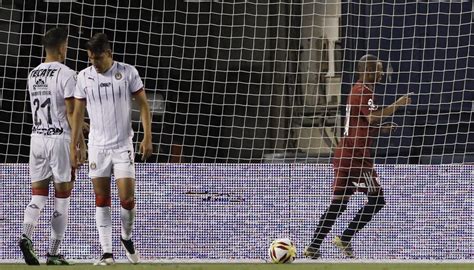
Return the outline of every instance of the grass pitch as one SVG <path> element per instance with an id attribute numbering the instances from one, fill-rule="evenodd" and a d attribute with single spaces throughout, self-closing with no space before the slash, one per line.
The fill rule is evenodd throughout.
<path id="1" fill-rule="evenodd" d="M 43 265 L 34 267 L 23 264 L 0 264 L 0 270 L 30 270 L 34 268 L 38 270 L 49 269 L 62 270 L 60 269 L 71 270 L 102 269 L 125 270 L 221 270 L 274 270 L 283 269 L 306 270 L 403 270 L 474 270 L 474 264 L 464 263 L 457 263 L 453 264 L 445 263 L 381 263 L 323 263 L 301 264 L 276 265 L 274 264 L 238 264 L 234 263 L 228 264 L 145 264 L 134 265 L 121 263 L 111 266 L 97 266 L 95 267 L 91 264 L 78 264 L 70 266 L 49 266 Z"/>

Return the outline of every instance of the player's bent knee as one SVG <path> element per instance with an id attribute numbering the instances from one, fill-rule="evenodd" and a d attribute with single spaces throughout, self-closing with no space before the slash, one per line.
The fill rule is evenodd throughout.
<path id="1" fill-rule="evenodd" d="M 133 197 L 132 198 L 124 200 L 120 200 L 120 203 L 122 207 L 123 208 L 127 210 L 132 210 L 135 206 L 135 201 Z"/>
<path id="2" fill-rule="evenodd" d="M 110 207 L 111 205 L 111 196 L 104 196 L 96 195 L 96 206 L 99 207 Z"/>
<path id="3" fill-rule="evenodd" d="M 331 201 L 331 205 L 330 205 L 328 210 L 329 212 L 338 213 L 338 215 L 342 214 L 346 209 L 347 208 L 348 200 L 340 199 L 334 199 Z"/>
<path id="4" fill-rule="evenodd" d="M 54 187 L 55 189 L 55 193 L 61 192 L 59 193 L 67 192 L 71 193 L 72 190 L 74 185 L 73 182 L 64 182 L 62 183 L 55 183 Z"/>

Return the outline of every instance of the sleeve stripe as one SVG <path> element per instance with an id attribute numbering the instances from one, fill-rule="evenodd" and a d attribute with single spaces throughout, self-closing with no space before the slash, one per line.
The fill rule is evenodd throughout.
<path id="1" fill-rule="evenodd" d="M 144 91 L 144 87 L 143 87 L 139 89 L 134 92 L 132 92 L 132 95 L 135 95 L 140 93 L 140 92 Z"/>

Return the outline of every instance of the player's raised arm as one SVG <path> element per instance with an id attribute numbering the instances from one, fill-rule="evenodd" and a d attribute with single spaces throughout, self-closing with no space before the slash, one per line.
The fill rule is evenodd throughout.
<path id="1" fill-rule="evenodd" d="M 134 95 L 135 101 L 140 109 L 140 113 L 142 124 L 144 131 L 144 137 L 140 145 L 140 151 L 142 155 L 142 161 L 143 161 L 150 157 L 153 151 L 151 135 L 151 118 L 150 111 L 145 91 L 139 90 Z"/>
<path id="2" fill-rule="evenodd" d="M 398 108 L 411 104 L 411 101 L 410 94 L 401 97 L 396 101 L 392 104 L 386 107 L 381 110 L 373 111 L 367 116 L 367 119 L 370 125 L 376 125 L 382 122 L 384 118 L 393 115 Z"/>

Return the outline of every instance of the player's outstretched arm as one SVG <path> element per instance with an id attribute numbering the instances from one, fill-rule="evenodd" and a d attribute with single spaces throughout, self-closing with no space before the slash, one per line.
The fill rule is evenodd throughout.
<path id="1" fill-rule="evenodd" d="M 142 124 L 144 131 L 144 137 L 140 145 L 140 152 L 142 155 L 142 161 L 145 161 L 149 157 L 150 157 L 153 151 L 152 143 L 151 126 L 151 116 L 149 107 L 145 91 L 139 91 L 134 97 L 136 102 L 140 109 L 140 113 Z"/>
<path id="2" fill-rule="evenodd" d="M 84 162 L 85 156 L 85 145 L 83 136 L 82 131 L 82 127 L 84 119 L 85 107 L 85 100 L 75 99 L 74 106 L 74 112 L 73 112 L 70 124 L 71 124 L 71 133 L 70 156 L 70 160 L 72 168 L 76 168 Z M 83 146 L 83 151 L 77 152 L 77 147 L 79 143 L 79 147 Z"/>
<path id="3" fill-rule="evenodd" d="M 367 117 L 367 119 L 370 125 L 376 125 L 382 122 L 384 118 L 393 115 L 398 108 L 411 104 L 411 100 L 410 96 L 412 93 L 406 95 L 401 97 L 396 101 L 392 104 L 382 109 L 383 110 L 375 111 L 371 112 Z"/>

